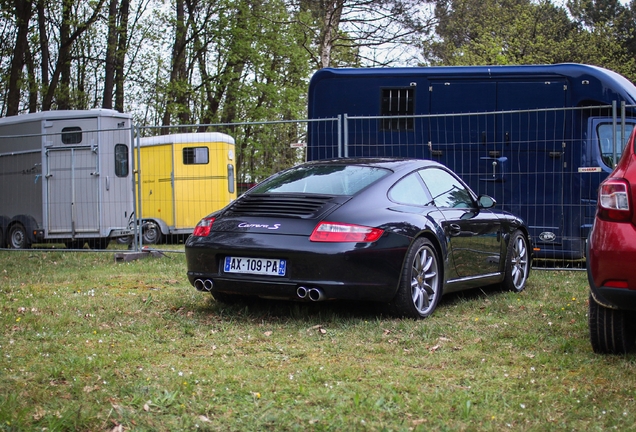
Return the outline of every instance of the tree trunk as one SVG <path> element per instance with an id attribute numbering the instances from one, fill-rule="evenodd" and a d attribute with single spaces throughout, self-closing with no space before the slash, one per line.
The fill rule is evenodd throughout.
<path id="1" fill-rule="evenodd" d="M 128 22 L 130 6 L 130 0 L 121 0 L 119 15 L 118 38 L 119 36 L 115 66 L 115 109 L 120 112 L 124 112 L 124 72 L 125 60 L 128 44 Z"/>
<path id="2" fill-rule="evenodd" d="M 168 101 L 163 118 L 162 126 L 170 126 L 173 111 L 182 124 L 189 124 L 189 119 L 187 102 L 187 95 L 183 87 L 187 85 L 186 66 L 186 60 L 185 58 L 187 41 L 186 40 L 187 31 L 185 21 L 185 11 L 184 0 L 176 0 L 176 17 L 175 40 L 172 52 L 172 67 L 170 76 Z M 167 129 L 163 129 L 161 133 L 168 133 Z"/>
<path id="3" fill-rule="evenodd" d="M 33 12 L 31 0 L 15 0 L 14 4 L 17 27 L 17 32 L 14 53 L 11 63 L 9 81 L 7 100 L 7 116 L 17 115 L 19 111 L 20 99 L 22 87 L 22 78 L 26 55 L 28 48 L 28 26 Z"/>
<path id="4" fill-rule="evenodd" d="M 102 102 L 102 108 L 112 109 L 113 105 L 113 96 L 115 69 L 117 45 L 117 22 L 118 0 L 109 0 L 108 27 L 108 31 L 106 53 L 104 79 L 104 84 Z"/>

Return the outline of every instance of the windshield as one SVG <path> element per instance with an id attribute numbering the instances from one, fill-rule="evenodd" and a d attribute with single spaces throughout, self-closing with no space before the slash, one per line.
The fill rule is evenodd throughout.
<path id="1" fill-rule="evenodd" d="M 635 124 L 627 123 L 625 125 L 625 138 L 622 137 L 621 128 L 620 124 L 616 126 L 617 146 L 614 150 L 613 139 L 613 125 L 609 123 L 604 123 L 597 126 L 597 130 L 599 142 L 601 150 L 602 159 L 607 166 L 613 167 L 620 157 L 625 145 L 631 134 Z M 616 156 L 614 153 L 616 150 Z"/>
<path id="2" fill-rule="evenodd" d="M 255 187 L 250 193 L 299 193 L 341 195 L 353 195 L 391 172 L 386 169 L 366 166 L 346 165 L 333 165 L 302 166 L 287 171 Z"/>

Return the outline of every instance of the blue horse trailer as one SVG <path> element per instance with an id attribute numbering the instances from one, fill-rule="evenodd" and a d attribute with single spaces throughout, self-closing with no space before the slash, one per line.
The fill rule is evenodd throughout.
<path id="1" fill-rule="evenodd" d="M 310 82 L 308 98 L 308 113 L 311 120 L 341 117 L 342 126 L 337 133 L 331 135 L 321 132 L 319 123 L 310 123 L 307 141 L 307 158 L 311 160 L 338 157 L 394 156 L 430 159 L 443 163 L 461 176 L 476 193 L 492 195 L 500 207 L 522 217 L 530 228 L 535 248 L 535 257 L 577 259 L 584 257 L 585 240 L 594 219 L 598 185 L 610 172 L 636 122 L 636 87 L 620 74 L 599 67 L 577 64 L 552 65 L 322 69 L 315 73 Z"/>

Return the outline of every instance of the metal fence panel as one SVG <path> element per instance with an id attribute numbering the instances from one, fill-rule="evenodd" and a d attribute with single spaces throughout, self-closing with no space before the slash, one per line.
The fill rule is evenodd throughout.
<path id="1" fill-rule="evenodd" d="M 596 206 L 598 185 L 611 171 L 634 125 L 635 119 L 626 114 L 632 107 L 624 107 L 622 116 L 612 105 L 571 109 L 550 109 L 461 114 L 402 116 L 406 121 L 387 123 L 385 117 L 368 116 L 360 117 L 345 117 L 344 153 L 350 157 L 365 156 L 411 157 L 435 160 L 447 166 L 460 175 L 477 194 L 488 194 L 495 198 L 499 207 L 524 218 L 529 227 L 539 258 L 566 260 L 559 265 L 573 265 L 569 260 L 580 260 L 584 258 L 585 240 L 593 222 Z M 616 148 L 611 144 L 615 135 L 620 145 Z"/>

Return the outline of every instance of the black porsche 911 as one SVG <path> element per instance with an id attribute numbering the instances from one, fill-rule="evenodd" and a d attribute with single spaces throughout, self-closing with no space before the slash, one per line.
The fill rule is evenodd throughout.
<path id="1" fill-rule="evenodd" d="M 190 282 L 197 290 L 210 292 L 217 301 L 230 302 L 245 296 L 305 301 L 342 299 L 385 302 L 396 315 L 417 318 L 430 316 L 443 294 L 493 284 L 500 284 L 502 288 L 519 292 L 525 287 L 531 264 L 531 248 L 527 230 L 522 220 L 506 212 L 494 210 L 495 200 L 485 195 L 478 197 L 449 169 L 433 161 L 406 159 L 338 159 L 306 163 L 281 172 L 260 183 L 225 208 L 202 219 L 186 242 L 187 273 Z"/>

